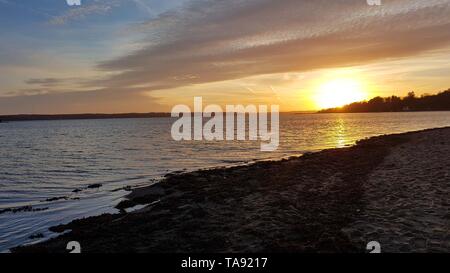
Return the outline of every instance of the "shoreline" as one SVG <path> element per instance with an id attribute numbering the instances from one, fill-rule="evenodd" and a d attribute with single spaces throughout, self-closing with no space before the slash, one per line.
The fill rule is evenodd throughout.
<path id="1" fill-rule="evenodd" d="M 95 119 L 93 120 L 104 119 L 119 119 L 142 118 L 153 118 L 170 117 L 170 113 L 160 112 L 154 112 L 150 113 L 127 113 L 105 114 L 100 113 L 84 114 L 28 114 L 6 115 L 0 115 L 0 121 L 5 123 L 9 122 L 26 121 L 43 121 L 66 120 L 88 120 Z"/>
<path id="2" fill-rule="evenodd" d="M 353 147 L 330 149 L 281 160 L 256 162 L 248 165 L 216 168 L 185 173 L 167 175 L 161 182 L 150 186 L 134 189 L 128 196 L 128 201 L 121 202 L 117 207 L 122 210 L 138 205 L 146 207 L 127 213 L 102 215 L 74 221 L 66 225 L 55 226 L 49 230 L 57 232 L 67 232 L 60 236 L 35 245 L 13 248 L 12 252 L 65 252 L 65 243 L 73 240 L 80 241 L 84 252 L 240 252 L 365 252 L 365 246 L 354 227 L 360 225 L 361 216 L 372 209 L 365 186 L 370 183 L 370 176 L 391 154 L 392 150 L 409 143 L 422 134 L 436 134 L 441 131 L 450 137 L 450 127 L 379 136 L 358 141 Z"/>
<path id="3" fill-rule="evenodd" d="M 140 119 L 163 118 L 172 118 L 170 112 L 151 112 L 149 113 L 126 113 L 104 114 L 100 113 L 84 114 L 24 114 L 4 115 L 0 115 L 0 123 L 5 123 L 25 121 L 50 121 L 73 120 L 92 120 L 115 119 Z M 418 113 L 441 112 L 449 112 L 450 110 L 435 110 L 401 111 L 372 111 L 350 112 L 322 112 L 322 110 L 315 111 L 298 111 L 280 112 L 280 115 L 300 115 L 321 114 L 319 115 L 328 114 L 373 114 L 396 113 Z"/>

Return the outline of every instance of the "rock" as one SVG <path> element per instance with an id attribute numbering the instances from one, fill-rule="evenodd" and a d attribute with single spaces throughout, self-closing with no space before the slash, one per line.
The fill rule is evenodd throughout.
<path id="1" fill-rule="evenodd" d="M 5 212 L 10 212 L 11 210 L 11 208 L 6 208 L 8 209 L 4 209 L 0 210 L 0 214 L 7 213 Z"/>
<path id="2" fill-rule="evenodd" d="M 22 206 L 24 207 L 12 208 L 8 208 L 0 210 L 0 214 L 8 212 L 16 213 L 21 212 L 36 212 L 41 211 L 48 210 L 48 207 L 40 208 L 34 208 L 31 206 Z"/>
<path id="3" fill-rule="evenodd" d="M 65 196 L 60 196 L 62 197 L 58 197 L 48 198 L 44 201 L 49 202 L 51 202 L 61 200 L 63 199 L 66 200 L 69 198 Z"/>
<path id="4" fill-rule="evenodd" d="M 37 234 L 33 234 L 29 236 L 29 239 L 37 239 L 44 238 L 44 235 L 41 233 L 35 233 Z"/>
<path id="5" fill-rule="evenodd" d="M 125 200 L 121 201 L 118 205 L 117 204 L 115 208 L 120 209 L 118 210 L 122 210 L 133 207 L 137 205 L 138 204 L 131 200 Z"/>
<path id="6" fill-rule="evenodd" d="M 126 186 L 112 190 L 112 192 L 115 192 L 123 190 L 126 191 L 132 191 L 132 190 L 131 186 Z"/>

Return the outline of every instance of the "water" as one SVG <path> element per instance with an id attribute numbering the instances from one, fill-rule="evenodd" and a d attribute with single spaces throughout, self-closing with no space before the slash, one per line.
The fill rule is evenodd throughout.
<path id="1" fill-rule="evenodd" d="M 83 120 L 44 121 L 0 123 L 0 209 L 30 205 L 43 211 L 8 212 L 0 214 L 0 252 L 21 244 L 44 240 L 55 235 L 48 232 L 48 227 L 67 222 L 77 218 L 118 211 L 113 208 L 127 192 L 123 190 L 113 191 L 126 186 L 134 186 L 145 185 L 171 171 L 188 170 L 243 163 L 258 160 L 277 158 L 333 147 L 342 147 L 353 144 L 356 140 L 370 136 L 439 127 L 450 126 L 450 112 L 423 112 L 417 113 L 325 114 L 283 114 L 280 118 L 280 146 L 276 152 L 261 152 L 259 142 L 176 142 L 171 139 L 170 130 L 174 119 L 168 118 L 137 119 Z M 29 239 L 29 235 L 42 233 L 46 238 Z M 91 184 L 102 184 L 102 188 L 86 189 Z M 53 197 L 67 197 L 56 201 L 45 201 Z M 74 193 L 74 189 L 83 189 L 78 193 Z"/>

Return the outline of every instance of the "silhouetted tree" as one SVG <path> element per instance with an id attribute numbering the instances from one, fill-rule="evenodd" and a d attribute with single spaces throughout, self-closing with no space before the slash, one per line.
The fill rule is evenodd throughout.
<path id="1" fill-rule="evenodd" d="M 356 102 L 341 107 L 322 110 L 319 112 L 324 113 L 354 112 L 387 112 L 410 111 L 450 111 L 450 89 L 435 95 L 427 95 L 425 94 L 419 97 L 416 96 L 414 91 L 409 92 L 407 96 L 403 98 L 393 96 L 385 98 L 379 97 L 375 97 L 368 101 Z"/>

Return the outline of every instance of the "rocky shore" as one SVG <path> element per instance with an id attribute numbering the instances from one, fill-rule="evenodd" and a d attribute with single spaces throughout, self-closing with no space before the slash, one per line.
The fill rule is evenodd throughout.
<path id="1" fill-rule="evenodd" d="M 15 248 L 12 252 L 66 252 L 66 244 L 70 241 L 79 241 L 83 252 L 125 252 L 176 253 L 233 252 L 365 252 L 368 241 L 378 241 L 383 252 L 450 252 L 449 226 L 450 190 L 450 127 L 408 133 L 383 136 L 362 140 L 352 147 L 326 150 L 280 161 L 260 162 L 245 166 L 222 168 L 170 175 L 158 184 L 133 190 L 127 199 L 116 206 L 123 212 L 76 220 L 68 224 L 50 228 L 54 232 L 66 232 L 56 238 L 34 245 Z M 141 210 L 126 212 L 127 208 L 137 205 L 146 205 Z"/>

